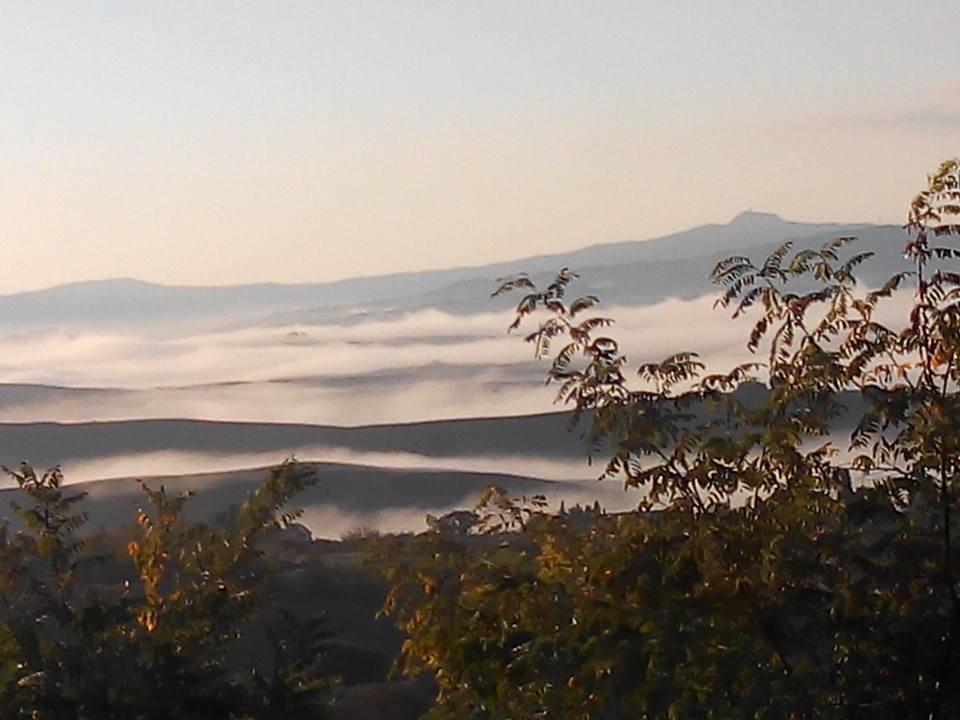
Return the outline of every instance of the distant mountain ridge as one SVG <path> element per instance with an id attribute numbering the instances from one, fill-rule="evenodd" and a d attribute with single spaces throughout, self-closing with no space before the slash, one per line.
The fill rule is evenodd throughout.
<path id="1" fill-rule="evenodd" d="M 598 291 L 606 302 L 643 304 L 671 296 L 694 297 L 711 291 L 706 276 L 717 260 L 735 251 L 766 251 L 790 239 L 801 246 L 839 235 L 860 235 L 866 248 L 877 250 L 886 267 L 899 258 L 904 234 L 899 226 L 789 222 L 769 213 L 745 212 L 725 225 L 711 224 L 649 240 L 599 244 L 571 252 L 536 256 L 488 265 L 345 279 L 333 282 L 293 284 L 264 283 L 232 286 L 167 286 L 131 279 L 80 282 L 46 289 L 0 296 L 0 325 L 33 326 L 112 325 L 152 321 L 182 323 L 190 320 L 224 321 L 272 317 L 274 322 L 330 322 L 358 316 L 433 308 L 459 313 L 486 311 L 507 306 L 511 299 L 490 303 L 489 294 L 497 279 L 524 271 L 542 279 L 564 266 L 579 271 L 584 280 L 584 291 Z"/>

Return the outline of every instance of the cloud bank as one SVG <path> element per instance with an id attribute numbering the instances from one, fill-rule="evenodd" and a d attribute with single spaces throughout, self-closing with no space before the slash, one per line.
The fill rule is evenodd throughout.
<path id="1" fill-rule="evenodd" d="M 489 313 L 463 317 L 432 310 L 354 324 L 261 326 L 171 337 L 150 332 L 112 334 L 54 331 L 2 337 L 5 348 L 0 363 L 0 411 L 0 422 L 79 421 L 170 417 L 268 422 L 297 422 L 344 425 L 405 422 L 432 419 L 523 414 L 555 410 L 553 387 L 543 388 L 547 361 L 535 362 L 532 347 L 506 331 L 510 313 Z M 692 300 L 667 300 L 651 306 L 601 308 L 600 313 L 617 321 L 609 333 L 618 339 L 631 365 L 656 360 L 683 349 L 698 352 L 712 371 L 725 370 L 741 362 L 758 360 L 743 347 L 751 326 L 749 317 L 735 321 L 714 307 L 713 296 Z M 894 318 L 908 295 L 903 294 L 884 314 Z M 24 383 L 68 388 L 26 387 Z"/>

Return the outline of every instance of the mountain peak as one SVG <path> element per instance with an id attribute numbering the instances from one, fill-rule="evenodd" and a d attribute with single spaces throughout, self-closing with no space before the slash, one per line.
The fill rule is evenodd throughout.
<path id="1" fill-rule="evenodd" d="M 749 210 L 740 213 L 733 218 L 728 225 L 737 226 L 756 226 L 761 225 L 765 226 L 782 225 L 786 222 L 778 215 L 773 213 L 759 212 Z"/>

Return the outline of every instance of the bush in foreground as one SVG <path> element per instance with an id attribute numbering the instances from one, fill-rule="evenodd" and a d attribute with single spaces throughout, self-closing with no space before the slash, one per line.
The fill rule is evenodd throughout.
<path id="1" fill-rule="evenodd" d="M 96 555 L 78 534 L 87 519 L 81 511 L 83 494 L 63 487 L 59 469 L 39 475 L 25 462 L 18 471 L 10 471 L 24 499 L 13 508 L 26 530 L 15 534 L 5 525 L 0 532 L 0 717 L 45 720 L 225 720 L 324 717 L 330 682 L 318 667 L 326 635 L 317 623 L 300 621 L 270 605 L 263 589 L 271 567 L 258 552 L 258 543 L 268 534 L 292 522 L 297 514 L 282 512 L 289 499 L 312 483 L 312 475 L 290 462 L 274 470 L 225 528 L 186 523 L 181 516 L 187 496 L 172 498 L 163 490 L 144 489 L 145 506 L 136 517 L 136 529 L 126 548 L 128 560 L 119 571 L 131 577 L 122 585 L 96 583 L 98 565 L 122 563 L 120 558 Z M 244 656 L 252 644 L 263 649 L 254 661 Z"/>

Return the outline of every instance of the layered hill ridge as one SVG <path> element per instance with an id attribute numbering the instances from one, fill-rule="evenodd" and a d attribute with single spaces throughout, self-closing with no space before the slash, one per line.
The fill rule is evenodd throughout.
<path id="1" fill-rule="evenodd" d="M 42 467 L 115 456 L 138 455 L 166 452 L 197 453 L 225 456 L 242 453 L 274 453 L 278 462 L 307 448 L 334 448 L 353 452 L 410 453 L 432 458 L 489 457 L 549 458 L 585 461 L 585 447 L 580 440 L 581 430 L 570 427 L 569 413 L 546 413 L 533 415 L 359 426 L 355 427 L 285 423 L 259 423 L 172 419 L 77 423 L 0 423 L 0 463 L 13 467 L 21 458 L 30 458 L 35 465 Z"/>
<path id="2" fill-rule="evenodd" d="M 189 492 L 188 518 L 206 521 L 247 499 L 272 467 L 294 454 L 316 477 L 317 483 L 295 502 L 306 510 L 304 521 L 316 536 L 336 538 L 357 525 L 390 531 L 422 528 L 426 514 L 470 506 L 485 486 L 498 485 L 516 495 L 547 494 L 554 501 L 591 503 L 599 497 L 610 497 L 604 505 L 617 507 L 637 500 L 625 497 L 619 483 L 608 483 L 601 489 L 592 479 L 598 471 L 586 467 L 586 449 L 564 414 L 554 414 L 356 427 L 162 420 L 66 424 L 50 423 L 0 424 L 0 463 L 15 468 L 26 457 L 38 469 L 62 464 L 67 483 L 87 493 L 91 529 L 116 527 L 130 522 L 144 499 L 137 479 L 173 494 Z M 545 461 L 567 467 L 573 479 L 557 481 L 539 476 Z M 0 517 L 16 523 L 6 501 L 14 498 L 13 482 L 0 483 Z"/>
<path id="3" fill-rule="evenodd" d="M 420 528 L 425 513 L 467 506 L 483 486 L 495 482 L 516 493 L 548 492 L 551 497 L 614 506 L 637 499 L 625 496 L 621 483 L 592 483 L 601 470 L 586 465 L 587 447 L 562 414 L 538 412 L 551 408 L 552 388 L 543 388 L 544 366 L 533 361 L 529 347 L 506 334 L 507 312 L 517 297 L 489 297 L 500 278 L 525 271 L 541 283 L 565 266 L 581 274 L 572 292 L 599 294 L 632 363 L 655 360 L 684 346 L 721 365 L 742 361 L 742 333 L 713 316 L 709 273 L 718 261 L 736 253 L 760 260 L 787 240 L 801 250 L 841 236 L 858 236 L 858 250 L 874 251 L 876 259 L 859 270 L 862 282 L 874 287 L 903 267 L 901 227 L 790 222 L 770 213 L 746 212 L 724 225 L 709 225 L 645 241 L 594 245 L 580 250 L 482 266 L 297 285 L 260 284 L 228 287 L 167 287 L 128 278 L 80 283 L 0 297 L 0 320 L 7 352 L 0 359 L 0 462 L 12 468 L 28 458 L 38 469 L 62 463 L 69 482 L 81 482 L 91 493 L 97 525 L 127 521 L 141 498 L 134 476 L 200 495 L 194 505 L 202 514 L 241 501 L 269 467 L 292 455 L 311 464 L 322 481 L 305 498 L 314 531 L 329 538 L 356 523 L 387 530 Z"/>
<path id="4" fill-rule="evenodd" d="M 133 279 L 121 279 L 81 282 L 35 291 L 0 296 L 0 325 L 109 325 L 150 322 L 222 321 L 258 317 L 279 322 L 306 321 L 340 321 L 350 317 L 433 308 L 459 313 L 483 311 L 506 306 L 509 300 L 491 303 L 487 296 L 498 278 L 525 271 L 544 278 L 564 266 L 575 270 L 583 276 L 585 289 L 603 292 L 606 301 L 621 303 L 649 303 L 665 297 L 696 297 L 712 290 L 706 276 L 716 261 L 733 252 L 763 253 L 790 239 L 803 247 L 840 235 L 859 236 L 862 248 L 876 251 L 881 269 L 867 271 L 868 275 L 886 276 L 904 241 L 900 227 L 862 224 L 809 223 L 787 221 L 774 214 L 749 211 L 738 215 L 725 225 L 711 224 L 649 240 L 597 244 L 571 252 L 535 256 L 489 265 L 346 279 L 332 282 L 287 285 L 272 283 L 230 286 L 193 287 L 160 285 Z"/>

